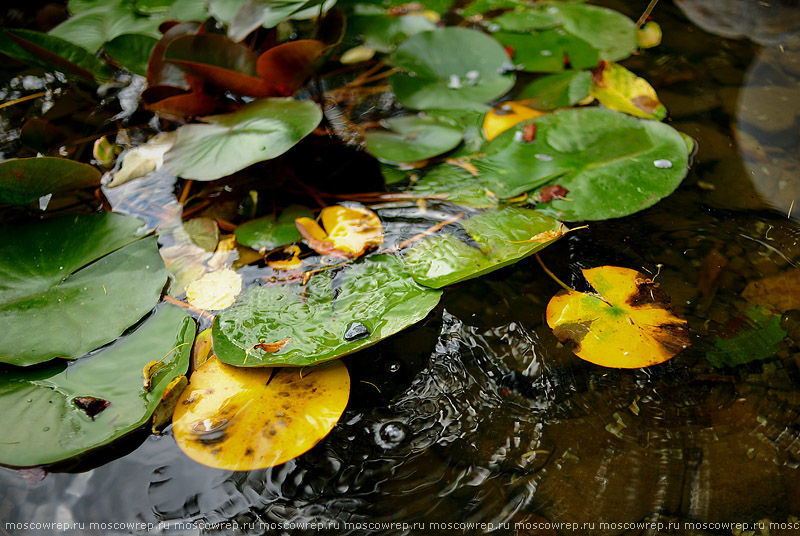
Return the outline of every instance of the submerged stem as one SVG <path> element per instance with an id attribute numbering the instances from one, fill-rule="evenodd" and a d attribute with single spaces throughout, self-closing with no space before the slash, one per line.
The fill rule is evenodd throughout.
<path id="1" fill-rule="evenodd" d="M 542 260 L 539 254 L 535 252 L 535 256 L 538 262 L 547 275 L 553 279 L 557 284 L 563 288 L 568 291 L 575 291 L 568 286 L 562 281 L 551 271 L 547 267 Z"/>

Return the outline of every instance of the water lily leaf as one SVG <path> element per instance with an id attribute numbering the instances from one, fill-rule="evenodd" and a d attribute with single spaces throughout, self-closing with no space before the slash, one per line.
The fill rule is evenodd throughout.
<path id="1" fill-rule="evenodd" d="M 551 110 L 571 106 L 588 97 L 591 84 L 591 73 L 587 71 L 568 70 L 563 72 L 544 76 L 525 86 L 518 94 L 518 98 L 528 100 L 531 107 L 542 110 Z"/>
<path id="2" fill-rule="evenodd" d="M 313 219 L 302 217 L 296 219 L 296 227 L 311 248 L 321 255 L 328 255 L 349 259 L 358 257 L 364 254 L 368 249 L 379 246 L 383 240 L 383 231 L 381 221 L 375 213 L 368 209 L 356 206 L 350 207 L 338 205 L 324 208 L 319 215 L 324 229 Z"/>
<path id="3" fill-rule="evenodd" d="M 120 169 L 112 173 L 112 180 L 106 185 L 110 188 L 119 186 L 129 181 L 143 177 L 160 168 L 163 164 L 164 155 L 173 145 L 176 139 L 176 132 L 161 132 L 145 143 L 125 152 Z"/>
<path id="4" fill-rule="evenodd" d="M 299 241 L 302 238 L 295 223 L 296 218 L 314 218 L 313 213 L 306 207 L 298 205 L 289 205 L 277 218 L 273 215 L 252 220 L 241 225 L 235 230 L 236 241 L 240 244 L 259 250 L 270 250 Z"/>
<path id="5" fill-rule="evenodd" d="M 609 61 L 618 61 L 627 57 L 636 49 L 637 45 L 635 26 L 634 22 L 618 12 L 607 8 L 580 3 L 560 3 L 541 7 L 552 14 L 556 14 L 560 17 L 562 26 L 566 32 L 584 39 L 597 50 L 600 58 Z"/>
<path id="6" fill-rule="evenodd" d="M 558 30 L 544 30 L 530 33 L 497 32 L 492 35 L 503 45 L 514 51 L 511 60 L 517 69 L 530 72 L 561 72 L 568 65 L 575 69 L 593 68 L 597 63 L 599 58 L 597 50 L 583 39 L 569 33 Z"/>
<path id="7" fill-rule="evenodd" d="M 662 120 L 666 117 L 667 111 L 663 104 L 659 101 L 655 91 L 648 82 L 618 64 L 602 61 L 592 72 L 592 84 L 589 93 L 605 107 L 639 117 L 650 119 Z"/>
<path id="8" fill-rule="evenodd" d="M 231 21 L 228 30 L 229 37 L 235 41 L 241 41 L 254 30 L 260 27 L 272 28 L 284 20 L 294 18 L 300 19 L 314 17 L 331 9 L 337 0 L 247 0 L 237 12 Z"/>
<path id="9" fill-rule="evenodd" d="M 437 25 L 422 13 L 413 13 L 396 17 L 387 17 L 382 11 L 380 14 L 370 15 L 355 15 L 348 18 L 348 32 L 354 35 L 363 36 L 363 45 L 373 50 L 384 53 L 388 53 L 395 49 L 400 43 L 409 37 L 421 32 L 435 29 Z"/>
<path id="10" fill-rule="evenodd" d="M 201 278 L 189 284 L 186 289 L 187 301 L 193 306 L 201 309 L 214 311 L 226 309 L 234 303 L 242 288 L 242 276 L 232 269 L 223 269 L 204 274 Z"/>
<path id="11" fill-rule="evenodd" d="M 672 309 L 669 296 L 654 283 L 638 272 L 627 268 L 607 266 L 583 270 L 583 275 L 598 294 L 562 290 L 549 301 L 546 314 L 547 322 L 561 342 L 570 341 L 575 344 L 573 352 L 582 359 L 603 366 L 615 368 L 638 368 L 652 366 L 668 360 L 690 345 L 687 322 L 677 316 Z"/>
<path id="12" fill-rule="evenodd" d="M 0 246 L 0 322 L 3 326 L 0 336 L 0 361 L 17 365 L 30 365 L 58 357 L 77 358 L 96 348 L 113 340 L 152 309 L 159 298 L 166 279 L 166 273 L 154 237 L 139 240 L 135 233 L 143 223 L 136 219 L 108 213 L 94 215 L 73 215 L 26 223 L 11 223 L 0 229 L 5 237 Z"/>
<path id="13" fill-rule="evenodd" d="M 662 38 L 662 31 L 660 25 L 654 21 L 649 21 L 644 24 L 643 28 L 637 29 L 637 42 L 640 47 L 645 49 L 654 47 L 660 45 Z"/>
<path id="14" fill-rule="evenodd" d="M 147 67 L 150 56 L 158 40 L 154 37 L 148 35 L 136 34 L 122 34 L 103 44 L 103 48 L 107 54 L 123 67 L 136 74 L 143 76 L 147 76 Z"/>
<path id="15" fill-rule="evenodd" d="M 4 439 L 0 444 L 0 463 L 15 466 L 30 466 L 48 464 L 83 455 L 139 428 L 147 422 L 161 399 L 166 387 L 173 379 L 186 371 L 195 327 L 194 322 L 182 310 L 172 307 L 162 307 L 131 334 L 90 356 L 70 363 L 56 362 L 32 369 L 6 368 L 0 376 L 0 399 L 5 410 L 0 415 L 0 424 L 4 431 Z M 165 366 L 154 375 L 149 391 L 142 386 L 142 368 L 148 360 L 160 360 Z"/>
<path id="16" fill-rule="evenodd" d="M 123 34 L 139 34 L 158 39 L 161 35 L 158 29 L 160 24 L 165 21 L 165 16 L 148 17 L 139 15 L 134 12 L 133 3 L 122 0 L 107 2 L 96 2 L 92 8 L 80 11 L 51 30 L 50 35 L 66 40 L 85 49 L 91 53 L 95 53 L 103 44 Z"/>
<path id="17" fill-rule="evenodd" d="M 447 163 L 436 166 L 413 186 L 412 191 L 417 196 L 442 196 L 448 201 L 455 204 L 479 208 L 489 208 L 498 206 L 498 198 L 490 192 L 482 182 L 470 171 L 454 164 Z"/>
<path id="18" fill-rule="evenodd" d="M 287 98 L 273 98 L 255 101 L 245 105 L 238 111 L 228 114 L 205 117 L 204 124 L 185 125 L 177 130 L 177 138 L 174 145 L 164 156 L 164 165 L 171 173 L 186 178 L 200 180 L 214 180 L 231 174 L 257 162 L 274 158 L 284 153 L 312 131 L 320 122 L 322 113 L 317 105 L 310 101 L 297 101 Z M 217 155 L 226 155 L 222 159 Z"/>
<path id="19" fill-rule="evenodd" d="M 496 137 L 501 133 L 521 122 L 538 117 L 544 113 L 526 105 L 529 103 L 522 101 L 506 101 L 495 107 L 491 111 L 486 114 L 483 124 L 483 130 L 486 140 L 490 141 Z"/>
<path id="20" fill-rule="evenodd" d="M 217 315 L 213 328 L 214 350 L 221 361 L 238 366 L 303 366 L 338 358 L 371 345 L 423 319 L 438 303 L 442 292 L 421 287 L 404 272 L 402 263 L 396 256 L 374 255 L 366 258 L 360 263 L 332 274 L 330 270 L 315 274 L 304 287 L 298 283 L 255 287 L 244 292 L 233 306 Z M 292 339 L 277 352 L 267 352 L 255 347 L 260 344 L 277 342 L 287 338 Z"/>
<path id="21" fill-rule="evenodd" d="M 219 226 L 214 218 L 204 217 L 194 218 L 183 223 L 183 227 L 186 232 L 193 243 L 204 250 L 212 253 L 216 251 L 219 241 Z"/>
<path id="22" fill-rule="evenodd" d="M 63 158 L 53 157 L 28 158 L 10 159 L 0 163 L 0 203 L 6 203 L 18 205 L 27 205 L 48 194 L 61 194 L 75 190 L 99 185 L 101 174 L 94 166 Z"/>
<path id="23" fill-rule="evenodd" d="M 516 262 L 542 249 L 564 235 L 561 223 L 534 210 L 517 208 L 507 208 L 500 210 L 490 210 L 459 221 L 478 247 L 469 244 L 451 234 L 437 235 L 414 244 L 404 255 L 404 261 L 407 271 L 421 285 L 438 288 L 483 275 Z"/>
<path id="24" fill-rule="evenodd" d="M 111 72 L 107 65 L 91 53 L 67 40 L 54 36 L 30 30 L 18 29 L 6 29 L 0 41 L 0 52 L 25 62 L 40 66 L 49 70 L 56 69 L 63 72 L 73 74 L 90 81 L 105 81 L 111 78 Z"/>
<path id="25" fill-rule="evenodd" d="M 182 395 L 173 416 L 173 430 L 176 441 L 183 452 L 197 462 L 215 468 L 238 471 L 252 470 L 275 466 L 297 457 L 309 450 L 330 432 L 343 413 L 349 399 L 350 379 L 346 368 L 340 361 L 300 370 L 288 368 L 273 370 L 245 369 L 226 365 L 213 356 L 193 374 L 189 386 Z"/>
<path id="26" fill-rule="evenodd" d="M 188 385 L 188 380 L 186 376 L 180 375 L 172 380 L 166 387 L 162 395 L 162 397 L 152 416 L 152 421 L 151 430 L 154 434 L 158 434 L 163 426 L 170 422 L 179 398 L 183 391 Z"/>
<path id="27" fill-rule="evenodd" d="M 295 245 L 286 246 L 279 254 L 284 257 L 276 260 L 268 260 L 267 265 L 276 270 L 299 270 L 302 266 L 303 262 L 299 257 L 301 250 L 299 246 Z"/>
<path id="28" fill-rule="evenodd" d="M 537 209 L 559 219 L 568 221 L 597 220 L 624 216 L 651 206 L 676 188 L 687 172 L 688 156 L 686 145 L 679 133 L 667 125 L 654 121 L 643 120 L 602 108 L 586 108 L 557 111 L 532 120 L 537 126 L 534 142 L 526 142 L 524 138 L 528 122 L 522 123 L 503 133 L 485 147 L 488 157 L 472 160 L 479 170 L 482 182 L 499 197 L 510 198 L 555 181 L 570 192 L 569 199 L 555 199 L 550 203 L 537 205 Z"/>
<path id="29" fill-rule="evenodd" d="M 419 33 L 410 37 L 399 46 L 388 61 L 405 73 L 394 75 L 390 79 L 393 90 L 400 103 L 411 109 L 470 109 L 501 96 L 511 88 L 516 78 L 511 74 L 501 74 L 508 65 L 508 57 L 502 46 L 492 38 L 478 31 L 455 27 L 448 27 Z"/>
<path id="30" fill-rule="evenodd" d="M 24 145 L 42 154 L 53 153 L 57 153 L 58 149 L 66 142 L 67 136 L 63 131 L 51 122 L 44 119 L 37 118 L 33 118 L 26 121 L 21 128 L 19 137 L 19 141 Z"/>
<path id="31" fill-rule="evenodd" d="M 492 23 L 501 29 L 511 32 L 526 33 L 537 30 L 542 30 L 556 27 L 561 25 L 562 19 L 557 12 L 551 12 L 545 9 L 532 9 L 527 6 L 525 8 L 517 9 L 502 14 L 492 19 Z"/>
<path id="32" fill-rule="evenodd" d="M 377 158 L 390 162 L 413 162 L 430 158 L 451 150 L 459 144 L 463 138 L 463 132 L 455 123 L 443 117 L 414 115 L 388 119 L 383 123 L 390 132 L 373 130 L 366 133 L 366 151 Z"/>
<path id="33" fill-rule="evenodd" d="M 312 249 L 321 255 L 329 255 L 345 259 L 353 259 L 362 255 L 369 249 L 381 245 L 383 241 L 383 227 L 377 214 L 368 209 L 361 207 L 346 207 L 339 205 L 325 207 L 320 213 L 323 229 L 316 221 L 309 218 L 296 218 L 297 229 Z"/>
<path id="34" fill-rule="evenodd" d="M 317 62 L 330 47 L 330 45 L 318 40 L 309 39 L 294 41 L 278 45 L 264 52 L 259 58 L 256 66 L 258 74 L 269 83 L 277 95 L 290 96 L 298 89 L 311 74 L 316 66 Z"/>
<path id="35" fill-rule="evenodd" d="M 758 307 L 749 307 L 743 314 L 732 321 L 732 325 L 722 337 L 715 338 L 713 349 L 706 353 L 706 358 L 711 365 L 718 368 L 725 366 L 735 366 L 754 361 L 768 358 L 775 355 L 778 343 L 786 337 L 787 333 L 781 326 L 781 315 L 772 313 L 765 309 Z"/>

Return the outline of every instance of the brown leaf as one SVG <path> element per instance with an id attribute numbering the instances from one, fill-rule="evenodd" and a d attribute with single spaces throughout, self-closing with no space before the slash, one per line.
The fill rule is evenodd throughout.
<path id="1" fill-rule="evenodd" d="M 287 344 L 292 340 L 288 337 L 279 341 L 270 343 L 259 343 L 253 347 L 261 350 L 265 352 L 272 353 L 277 352 L 283 348 Z"/>
<path id="2" fill-rule="evenodd" d="M 559 185 L 551 185 L 543 188 L 539 193 L 539 202 L 546 203 L 551 201 L 554 199 L 562 199 L 570 192 L 563 187 Z"/>
<path id="3" fill-rule="evenodd" d="M 523 134 L 523 140 L 527 143 L 531 143 L 535 140 L 536 130 L 537 127 L 535 123 L 529 123 L 524 127 Z"/>
<path id="4" fill-rule="evenodd" d="M 105 399 L 88 396 L 83 397 L 74 397 L 73 402 L 77 407 L 83 411 L 93 420 L 95 416 L 104 410 L 109 406 L 109 402 Z"/>

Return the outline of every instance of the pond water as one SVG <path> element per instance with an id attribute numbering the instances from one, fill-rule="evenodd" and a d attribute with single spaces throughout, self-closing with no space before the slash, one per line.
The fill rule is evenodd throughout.
<path id="1" fill-rule="evenodd" d="M 699 28 L 674 3 L 660 2 L 654 14 L 664 31 L 664 44 L 624 63 L 652 83 L 670 112 L 673 126 L 697 139 L 699 147 L 690 173 L 675 193 L 646 211 L 626 218 L 596 223 L 559 241 L 541 254 L 546 265 L 569 284 L 581 285 L 580 269 L 609 264 L 650 272 L 689 323 L 692 346 L 665 364 L 641 370 L 607 369 L 579 360 L 557 342 L 544 321 L 545 305 L 558 288 L 533 258 L 446 291 L 441 305 L 423 322 L 378 345 L 345 358 L 354 385 L 347 410 L 331 434 L 304 456 L 271 469 L 246 472 L 219 471 L 194 463 L 179 450 L 169 430 L 159 436 L 142 434 L 83 466 L 44 477 L 34 471 L 0 470 L 0 518 L 5 522 L 82 522 L 84 527 L 58 531 L 2 530 L 11 534 L 461 534 L 494 533 L 528 535 L 579 534 L 795 534 L 800 525 L 800 301 L 800 178 L 800 47 L 795 4 L 787 2 L 737 12 L 735 7 L 766 2 L 685 2 L 677 2 L 703 27 L 735 38 L 731 24 L 708 25 L 723 4 L 753 40 L 719 37 Z M 603 2 L 636 20 L 647 2 L 607 2 Z M 752 313 L 751 303 L 769 306 L 783 314 L 771 319 Z M 736 366 L 723 366 L 733 359 L 752 360 Z M 729 523 L 758 524 L 743 531 Z M 303 523 L 321 523 L 325 528 L 313 530 Z M 577 524 L 554 528 L 544 522 Z"/>

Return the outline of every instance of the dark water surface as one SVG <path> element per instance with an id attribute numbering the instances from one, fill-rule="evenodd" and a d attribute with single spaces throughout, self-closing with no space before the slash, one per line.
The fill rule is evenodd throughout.
<path id="1" fill-rule="evenodd" d="M 160 436 L 140 436 L 109 455 L 109 462 L 77 473 L 54 473 L 35 483 L 38 475 L 0 469 L 0 519 L 4 522 L 82 522 L 82 529 L 30 531 L 1 526 L 2 534 L 145 534 L 192 534 L 478 534 L 491 531 L 489 526 L 468 528 L 470 523 L 493 524 L 497 534 L 543 535 L 564 534 L 730 534 L 779 535 L 800 533 L 800 251 L 800 127 L 800 48 L 796 5 L 791 2 L 684 2 L 684 8 L 707 29 L 709 12 L 723 35 L 736 36 L 737 28 L 753 39 L 721 38 L 698 28 L 672 3 L 662 0 L 654 14 L 664 31 L 664 44 L 624 63 L 653 83 L 670 113 L 672 125 L 699 141 L 693 168 L 676 193 L 648 210 L 627 218 L 591 224 L 588 230 L 573 233 L 542 253 L 550 269 L 574 286 L 580 284 L 580 269 L 607 264 L 630 267 L 653 274 L 690 325 L 692 346 L 669 362 L 643 370 L 610 370 L 580 360 L 558 344 L 543 319 L 546 304 L 558 288 L 532 259 L 446 291 L 442 305 L 424 323 L 345 360 L 354 381 L 350 405 L 332 433 L 306 455 L 273 469 L 236 473 L 203 467 L 181 454 L 169 431 Z M 636 19 L 647 2 L 607 1 L 608 5 Z M 781 312 L 772 324 L 748 314 L 757 303 Z M 729 528 L 726 523 L 758 523 L 765 528 Z M 543 525 L 545 521 L 578 524 L 557 529 Z M 329 529 L 298 528 L 311 522 L 329 524 Z M 733 367 L 725 359 L 757 359 Z M 118 523 L 143 523 L 130 529 Z"/>

